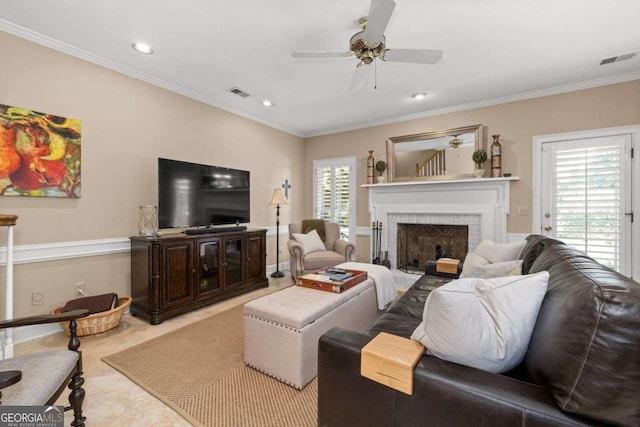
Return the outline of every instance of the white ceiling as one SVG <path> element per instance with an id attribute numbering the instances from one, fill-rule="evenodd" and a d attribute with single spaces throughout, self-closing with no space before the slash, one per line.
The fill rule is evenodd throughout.
<path id="1" fill-rule="evenodd" d="M 357 58 L 303 60 L 291 58 L 291 51 L 348 51 L 348 40 L 358 29 L 357 20 L 368 13 L 370 0 L 241 0 L 229 1 L 193 0 L 83 0 L 24 0 L 0 2 L 0 29 L 108 67 L 174 91 L 301 136 L 311 136 L 478 106 L 640 78 L 640 57 L 599 67 L 600 59 L 640 50 L 640 0 L 399 0 L 385 34 L 388 48 L 432 48 L 444 50 L 443 59 L 435 66 L 377 61 L 377 88 L 356 94 L 348 91 Z M 156 52 L 152 55 L 141 55 L 130 48 L 133 41 L 148 42 Z M 243 99 L 227 91 L 236 86 L 253 95 Z M 430 95 L 422 101 L 414 101 L 410 94 L 425 91 Z M 267 109 L 260 104 L 267 97 L 276 105 Z"/>

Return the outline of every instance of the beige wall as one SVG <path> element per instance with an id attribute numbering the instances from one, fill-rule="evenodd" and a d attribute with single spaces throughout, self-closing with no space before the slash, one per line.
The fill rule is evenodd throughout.
<path id="1" fill-rule="evenodd" d="M 512 213 L 516 206 L 531 206 L 531 142 L 534 135 L 635 124 L 640 123 L 640 80 L 603 87 L 307 139 L 300 138 L 4 33 L 0 32 L 4 60 L 0 69 L 0 103 L 82 119 L 82 198 L 74 199 L 0 197 L 0 212 L 16 214 L 20 216 L 15 233 L 15 245 L 41 244 L 126 237 L 137 233 L 137 209 L 140 204 L 157 204 L 156 158 L 163 157 L 251 170 L 251 226 L 271 228 L 274 224 L 274 208 L 267 206 L 272 191 L 286 179 L 291 181 L 290 204 L 281 209 L 281 231 L 286 232 L 286 224 L 312 215 L 311 169 L 313 159 L 353 155 L 357 156 L 357 226 L 368 226 L 367 191 L 359 187 L 366 181 L 366 150 L 374 149 L 376 159 L 385 159 L 385 142 L 388 137 L 463 126 L 480 123 L 488 127 L 488 134 L 501 133 L 504 150 L 503 170 L 521 176 L 521 181 L 512 184 Z M 116 254 L 65 260 L 17 265 L 15 269 L 15 315 L 27 315 L 45 312 L 74 297 L 72 284 L 83 281 L 91 294 L 114 291 L 124 295 L 129 293 L 129 254 Z M 530 232 L 531 217 L 511 215 L 508 221 L 508 232 Z M 356 240 L 358 260 L 369 260 L 368 238 L 359 235 Z M 45 290 L 47 297 L 45 305 L 30 307 L 32 290 Z M 267 265 L 275 264 L 275 238 L 269 237 Z M 287 260 L 286 238 L 281 238 L 281 262 Z M 0 269 L 0 300 L 4 293 L 5 267 Z M 6 243 L 6 229 L 0 229 L 0 247 Z"/>
<path id="2" fill-rule="evenodd" d="M 532 196 L 532 138 L 539 135 L 636 124 L 640 123 L 640 80 L 487 107 L 345 132 L 305 139 L 305 168 L 310 171 L 313 159 L 352 155 L 357 155 L 357 226 L 363 227 L 369 225 L 368 192 L 359 186 L 366 182 L 366 158 L 369 150 L 373 149 L 375 159 L 386 159 L 385 140 L 391 137 L 479 124 L 486 126 L 488 135 L 500 134 L 503 147 L 503 171 L 520 177 L 520 181 L 511 183 L 511 213 L 508 219 L 508 233 L 527 233 L 531 231 L 531 216 L 515 216 L 516 206 L 527 206 L 531 212 Z M 311 173 L 304 176 L 305 188 L 304 217 L 312 213 L 312 188 Z M 358 237 L 358 260 L 369 260 L 368 239 Z M 493 140 L 489 136 L 488 145 Z"/>
<path id="3" fill-rule="evenodd" d="M 271 227 L 275 225 L 275 208 L 267 206 L 273 191 L 287 179 L 293 183 L 289 205 L 281 208 L 281 225 L 302 218 L 303 139 L 109 70 L 4 33 L 0 32 L 3 60 L 0 69 L 0 103 L 80 119 L 82 123 L 82 197 L 78 199 L 0 197 L 0 212 L 20 215 L 13 237 L 16 245 L 25 245 L 126 237 L 137 233 L 137 213 L 139 204 L 157 204 L 157 157 L 251 170 L 251 225 L 255 227 Z M 110 255 L 60 261 L 18 265 L 15 272 L 16 297 L 14 306 L 16 315 L 24 315 L 46 311 L 73 297 L 73 283 L 85 280 L 89 292 L 95 294 L 111 291 L 129 295 L 129 255 Z M 31 291 L 41 289 L 48 293 L 45 306 L 31 307 Z M 275 240 L 271 237 L 267 241 L 268 265 L 275 263 Z M 0 298 L 4 301 L 5 268 L 0 269 Z M 6 245 L 6 229 L 0 229 L 0 246 Z M 286 239 L 282 238 L 280 247 L 286 250 Z"/>

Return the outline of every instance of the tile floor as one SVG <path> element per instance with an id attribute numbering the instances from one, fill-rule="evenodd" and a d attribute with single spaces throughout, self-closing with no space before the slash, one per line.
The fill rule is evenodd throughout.
<path id="1" fill-rule="evenodd" d="M 102 357 L 115 353 L 233 307 L 273 291 L 281 289 L 294 284 L 288 273 L 284 278 L 278 279 L 269 278 L 269 287 L 259 289 L 165 321 L 159 325 L 152 326 L 147 322 L 126 313 L 117 329 L 98 336 L 81 338 L 86 395 L 82 412 L 87 419 L 87 426 L 97 426 L 166 427 L 191 426 L 183 418 L 167 406 L 114 369 L 101 361 Z M 15 354 L 19 355 L 45 350 L 65 348 L 69 340 L 63 331 L 56 334 L 16 345 Z M 68 405 L 68 393 L 64 392 L 58 401 L 58 405 Z M 73 418 L 71 412 L 66 412 L 65 417 L 65 425 L 69 426 Z"/>

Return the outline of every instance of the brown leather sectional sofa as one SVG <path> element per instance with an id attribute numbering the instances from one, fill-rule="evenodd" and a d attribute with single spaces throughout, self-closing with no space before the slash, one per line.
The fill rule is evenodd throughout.
<path id="1" fill-rule="evenodd" d="M 318 423 L 322 427 L 389 426 L 513 426 L 640 425 L 640 284 L 608 269 L 579 251 L 557 241 L 537 235 L 530 235 L 521 255 L 524 274 L 547 270 L 550 274 L 548 290 L 539 313 L 526 357 L 519 367 L 507 374 L 495 374 L 441 360 L 429 355 L 423 355 L 414 372 L 414 394 L 409 396 L 360 376 L 360 349 L 381 331 L 409 337 L 421 320 L 425 301 L 430 291 L 422 280 L 415 284 L 362 334 L 339 328 L 332 329 L 320 338 L 318 369 L 319 378 Z"/>

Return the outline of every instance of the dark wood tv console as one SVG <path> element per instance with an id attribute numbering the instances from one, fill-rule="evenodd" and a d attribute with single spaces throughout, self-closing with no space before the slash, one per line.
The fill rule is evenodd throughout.
<path id="1" fill-rule="evenodd" d="M 133 299 L 131 307 L 131 314 L 146 319 L 153 325 L 158 324 L 170 317 L 193 310 L 212 303 L 268 285 L 268 279 L 266 275 L 266 229 L 250 229 L 248 230 L 191 235 L 175 234 L 149 238 L 141 236 L 131 236 L 131 294 Z"/>

